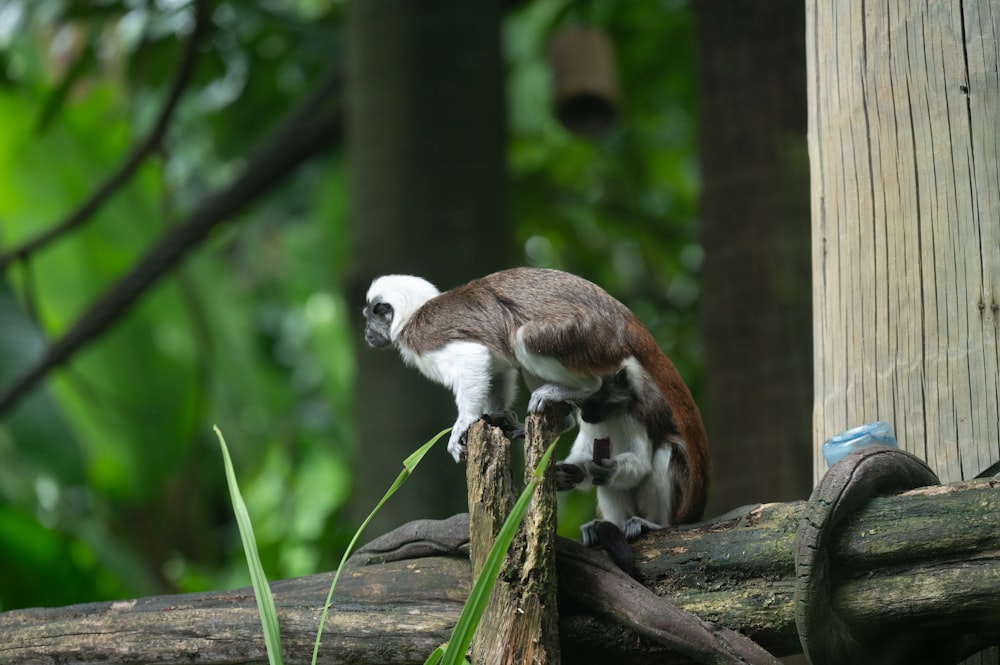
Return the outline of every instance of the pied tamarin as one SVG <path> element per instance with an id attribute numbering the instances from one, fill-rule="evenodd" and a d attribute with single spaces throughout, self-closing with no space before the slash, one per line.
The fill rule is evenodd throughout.
<path id="1" fill-rule="evenodd" d="M 408 275 L 388 275 L 375 279 L 367 293 L 365 339 L 374 349 L 395 345 L 406 363 L 453 391 L 459 412 L 447 448 L 457 462 L 463 457 L 467 429 L 483 415 L 506 411 L 514 400 L 518 369 L 531 389 L 528 411 L 539 413 L 549 401 L 569 402 L 581 408 L 581 431 L 567 462 L 560 466 L 563 488 L 572 483 L 570 465 L 577 465 L 576 480 L 630 493 L 646 478 L 664 501 L 620 500 L 602 508 L 603 516 L 625 530 L 632 516 L 660 526 L 699 519 L 710 473 L 706 439 L 700 415 L 684 382 L 647 329 L 630 310 L 597 285 L 569 273 L 541 268 L 516 268 L 495 273 L 442 293 L 425 279 Z M 582 458 L 597 437 L 610 437 L 614 456 L 599 464 L 587 465 Z"/>

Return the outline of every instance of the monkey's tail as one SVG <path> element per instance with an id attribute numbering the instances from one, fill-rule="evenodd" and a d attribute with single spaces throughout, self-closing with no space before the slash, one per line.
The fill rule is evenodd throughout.
<path id="1" fill-rule="evenodd" d="M 683 444 L 675 447 L 675 454 L 671 458 L 672 475 L 680 481 L 674 485 L 679 496 L 675 495 L 674 512 L 672 524 L 688 524 L 700 521 L 703 515 L 707 498 L 710 468 L 710 462 L 705 458 L 695 465 L 690 462 L 688 453 L 689 447 L 686 439 Z M 697 450 L 706 451 L 703 443 Z"/>
<path id="2" fill-rule="evenodd" d="M 633 336 L 632 344 L 640 363 L 650 375 L 669 406 L 674 422 L 684 443 L 681 449 L 683 486 L 684 490 L 681 499 L 674 512 L 674 524 L 696 522 L 700 520 L 704 511 L 711 472 L 711 460 L 709 455 L 707 437 L 699 410 L 688 388 L 673 364 L 658 346 L 646 328 L 638 326 L 629 330 Z"/>
<path id="3" fill-rule="evenodd" d="M 598 543 L 608 554 L 614 563 L 631 577 L 636 579 L 634 556 L 623 531 L 613 522 L 598 520 L 594 526 L 594 531 Z"/>

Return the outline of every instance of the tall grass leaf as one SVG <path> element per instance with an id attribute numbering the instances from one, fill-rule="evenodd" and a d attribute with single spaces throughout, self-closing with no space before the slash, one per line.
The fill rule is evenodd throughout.
<path id="1" fill-rule="evenodd" d="M 401 486 L 427 453 L 440 438 L 452 429 L 447 428 L 436 435 L 404 460 L 403 464 L 404 468 L 382 498 L 357 530 L 345 551 L 336 571 L 323 609 L 314 647 L 312 659 L 312 665 L 316 665 L 323 630 L 327 617 L 333 594 L 345 563 L 365 528 L 385 503 Z"/>
<path id="2" fill-rule="evenodd" d="M 447 644 L 437 647 L 428 657 L 425 661 L 424 665 L 438 665 L 445 651 Z"/>
<path id="3" fill-rule="evenodd" d="M 261 619 L 267 653 L 270 665 L 282 665 L 283 663 L 277 614 L 272 594 L 260 561 L 252 526 L 247 509 L 239 490 L 234 470 L 226 442 L 219 428 L 215 425 L 214 429 L 219 441 L 223 456 L 228 487 L 244 550 Z"/>
<path id="4" fill-rule="evenodd" d="M 458 665 L 462 663 L 470 645 L 475 631 L 478 627 L 509 547 L 529 505 L 533 494 L 543 475 L 557 443 L 553 442 L 545 452 L 534 472 L 532 479 L 522 492 L 500 530 L 468 598 L 441 660 L 441 665 Z"/>

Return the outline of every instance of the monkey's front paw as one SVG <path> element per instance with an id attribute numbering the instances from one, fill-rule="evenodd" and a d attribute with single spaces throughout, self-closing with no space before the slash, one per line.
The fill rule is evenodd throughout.
<path id="1" fill-rule="evenodd" d="M 633 516 L 626 520 L 622 530 L 624 532 L 626 540 L 630 542 L 635 540 L 640 537 L 643 533 L 648 531 L 662 529 L 660 525 L 645 519 L 637 516 Z"/>
<path id="2" fill-rule="evenodd" d="M 592 481 L 595 486 L 607 485 L 611 480 L 617 470 L 618 463 L 613 459 L 603 459 L 599 461 L 589 461 L 586 466 L 586 470 Z"/>
<path id="3" fill-rule="evenodd" d="M 555 477 L 555 482 L 557 491 L 566 491 L 574 488 L 586 478 L 586 472 L 579 464 L 559 462 L 556 464 Z"/>
<path id="4" fill-rule="evenodd" d="M 467 444 L 468 428 L 460 433 L 456 434 L 454 430 L 448 444 L 447 449 L 457 463 L 465 460 L 467 456 Z"/>

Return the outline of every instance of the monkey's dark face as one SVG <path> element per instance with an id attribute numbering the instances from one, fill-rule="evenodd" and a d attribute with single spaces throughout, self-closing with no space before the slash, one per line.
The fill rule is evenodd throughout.
<path id="1" fill-rule="evenodd" d="M 594 424 L 603 422 L 617 410 L 626 406 L 633 402 L 635 398 L 626 370 L 622 368 L 613 374 L 603 376 L 600 389 L 586 399 L 577 404 L 579 408 L 581 420 L 587 423 Z"/>
<path id="2" fill-rule="evenodd" d="M 394 314 L 393 308 L 389 303 L 376 299 L 366 305 L 363 311 L 366 321 L 364 337 L 367 344 L 373 348 L 383 348 L 391 344 L 390 330 Z"/>

